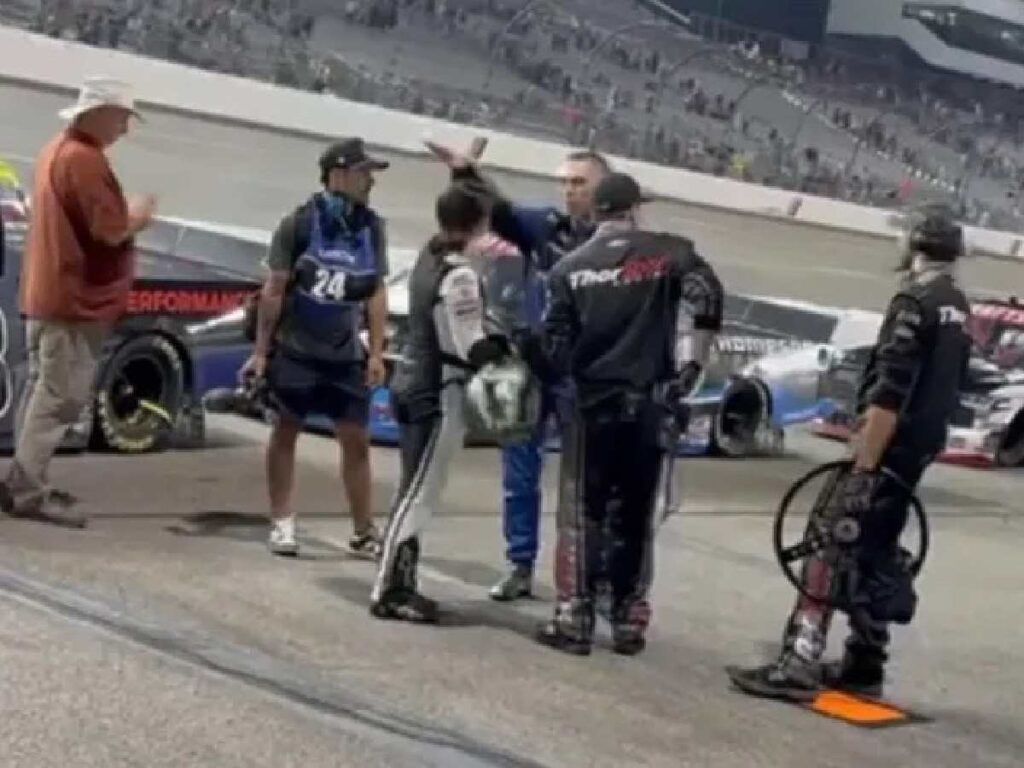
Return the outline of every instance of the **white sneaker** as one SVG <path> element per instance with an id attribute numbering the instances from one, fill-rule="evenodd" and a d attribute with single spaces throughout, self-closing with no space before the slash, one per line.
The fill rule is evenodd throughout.
<path id="1" fill-rule="evenodd" d="M 295 537 L 295 531 L 294 522 L 288 521 L 286 522 L 274 522 L 270 532 L 268 544 L 270 550 L 273 554 L 283 556 L 297 556 L 299 548 L 298 543 Z"/>

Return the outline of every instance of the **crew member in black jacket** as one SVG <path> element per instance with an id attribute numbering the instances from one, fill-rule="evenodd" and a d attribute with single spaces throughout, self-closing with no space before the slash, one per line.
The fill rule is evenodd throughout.
<path id="1" fill-rule="evenodd" d="M 590 242 L 558 262 L 551 271 L 549 304 L 540 345 L 527 355 L 542 375 L 553 381 L 569 376 L 576 396 L 573 416 L 563 430 L 555 574 L 557 596 L 554 618 L 539 629 L 538 641 L 560 650 L 583 655 L 591 651 L 595 608 L 595 580 L 607 551 L 607 575 L 612 591 L 612 626 L 615 651 L 630 655 L 642 650 L 651 613 L 647 598 L 652 572 L 653 516 L 664 450 L 676 448 L 674 439 L 664 440 L 665 420 L 675 418 L 676 407 L 696 385 L 713 336 L 721 328 L 723 293 L 718 277 L 685 238 L 642 230 L 638 222 L 640 204 L 647 201 L 633 177 L 613 173 L 603 179 L 594 191 L 598 228 Z"/>
<path id="2" fill-rule="evenodd" d="M 850 633 L 841 662 L 821 665 L 832 614 L 830 608 L 801 596 L 788 620 L 780 659 L 768 665 L 748 670 L 730 669 L 732 679 L 743 691 L 756 695 L 799 700 L 813 697 L 823 684 L 874 697 L 882 694 L 890 623 L 910 623 L 916 607 L 916 597 L 899 539 L 908 517 L 907 491 L 879 469 L 888 469 L 908 488 L 916 487 L 927 467 L 945 446 L 948 424 L 956 408 L 969 359 L 970 341 L 965 326 L 971 309 L 953 274 L 955 262 L 963 253 L 963 232 L 947 207 L 931 205 L 914 214 L 904 242 L 899 270 L 906 273 L 886 312 L 875 347 L 863 373 L 858 396 L 858 426 L 853 439 L 855 470 L 842 484 L 838 504 L 862 511 L 855 558 L 857 577 L 850 599 Z M 805 560 L 804 578 L 812 594 L 829 594 L 837 574 L 825 557 Z"/>

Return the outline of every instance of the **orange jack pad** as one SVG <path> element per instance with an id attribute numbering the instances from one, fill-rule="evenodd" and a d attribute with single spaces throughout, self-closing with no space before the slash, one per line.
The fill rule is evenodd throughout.
<path id="1" fill-rule="evenodd" d="M 861 727 L 876 728 L 925 722 L 926 718 L 916 715 L 884 702 L 866 699 L 835 690 L 827 690 L 818 694 L 814 700 L 802 705 L 813 712 L 840 720 L 847 723 Z"/>

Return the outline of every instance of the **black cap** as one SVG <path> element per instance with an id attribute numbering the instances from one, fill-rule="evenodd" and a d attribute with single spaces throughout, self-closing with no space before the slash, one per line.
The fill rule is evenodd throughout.
<path id="1" fill-rule="evenodd" d="M 934 203 L 923 206 L 911 214 L 910 218 L 907 247 L 910 251 L 922 253 L 930 259 L 936 261 L 951 262 L 963 255 L 965 247 L 963 229 L 956 220 L 955 212 L 947 205 L 940 203 Z"/>
<path id="2" fill-rule="evenodd" d="M 599 182 L 594 193 L 594 199 L 595 211 L 599 214 L 605 215 L 618 213 L 626 211 L 637 205 L 651 201 L 652 197 L 644 192 L 634 178 L 624 173 L 610 173 Z"/>
<path id="3" fill-rule="evenodd" d="M 373 170 L 386 170 L 390 165 L 388 161 L 373 157 L 367 154 L 364 141 L 360 138 L 346 138 L 329 146 L 320 157 L 319 162 L 322 176 L 326 177 L 330 170 L 337 168 L 344 169 L 350 169 L 358 167 L 368 167 Z"/>

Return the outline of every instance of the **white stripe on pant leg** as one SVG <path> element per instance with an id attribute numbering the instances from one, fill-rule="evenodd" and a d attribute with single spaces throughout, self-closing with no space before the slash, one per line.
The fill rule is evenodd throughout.
<path id="1" fill-rule="evenodd" d="M 437 419 L 431 429 L 425 445 L 419 456 L 415 471 L 404 494 L 399 498 L 386 527 L 381 558 L 377 575 L 371 595 L 371 600 L 378 600 L 383 590 L 393 563 L 397 543 L 395 533 L 399 528 L 420 488 L 436 447 L 441 430 L 441 419 Z"/>
<path id="2" fill-rule="evenodd" d="M 417 468 L 416 476 L 388 528 L 384 544 L 380 567 L 371 596 L 371 600 L 378 600 L 382 594 L 394 562 L 398 546 L 404 541 L 419 534 L 429 522 L 438 506 L 447 482 L 452 459 L 461 448 L 465 433 L 465 425 L 463 413 L 463 388 L 460 383 L 443 389 L 441 400 L 442 414 L 439 427 L 434 430 Z"/>
<path id="3" fill-rule="evenodd" d="M 403 513 L 402 508 L 408 505 L 422 481 L 422 475 L 425 471 L 428 454 L 433 452 L 441 428 L 441 417 L 437 416 L 430 419 L 430 426 L 420 449 L 415 458 L 415 465 L 412 469 L 412 474 L 403 490 L 402 484 L 405 479 L 405 474 L 408 470 L 404 463 L 408 457 L 405 454 L 406 448 L 403 444 L 404 434 L 400 436 L 398 447 L 400 458 L 400 476 L 389 507 L 390 511 L 383 536 L 383 542 L 387 542 L 391 537 L 391 533 Z M 419 428 L 420 424 L 414 424 L 402 429 L 414 429 Z"/>

